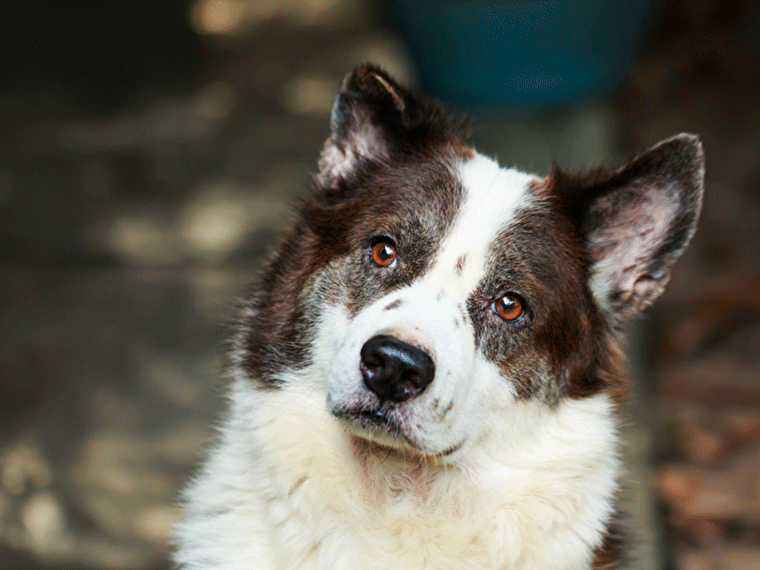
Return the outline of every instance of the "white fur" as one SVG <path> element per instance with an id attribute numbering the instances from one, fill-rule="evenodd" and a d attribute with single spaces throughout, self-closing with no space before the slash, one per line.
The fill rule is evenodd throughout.
<path id="1" fill-rule="evenodd" d="M 441 286 L 451 286 L 454 265 L 461 255 L 467 256 L 463 274 L 455 280 L 462 293 L 469 294 L 483 277 L 488 252 L 499 232 L 505 228 L 519 208 L 529 206 L 531 199 L 527 191 L 529 183 L 538 180 L 535 176 L 512 169 L 501 168 L 494 160 L 477 153 L 469 161 L 459 164 L 456 172 L 466 192 L 465 199 L 455 223 L 441 250 L 437 267 L 431 274 L 430 279 L 440 279 Z"/>
<path id="2" fill-rule="evenodd" d="M 563 570 L 588 569 L 594 548 L 600 544 L 611 512 L 619 465 L 613 405 L 605 394 L 577 400 L 563 400 L 554 408 L 537 400 L 517 401 L 510 381 L 476 349 L 472 324 L 463 325 L 462 305 L 483 277 L 490 245 L 520 207 L 530 205 L 527 185 L 534 179 L 478 155 L 455 169 L 466 192 L 463 205 L 430 270 L 410 286 L 394 291 L 353 315 L 340 305 L 322 307 L 308 369 L 283 374 L 281 389 L 259 391 L 240 372 L 231 389 L 231 410 L 204 470 L 186 492 L 187 520 L 177 528 L 177 562 L 186 569 L 330 570 L 387 569 L 438 570 Z M 359 373 L 359 350 L 370 337 L 389 333 L 428 350 L 436 364 L 436 379 L 421 395 L 397 406 L 395 418 L 406 441 L 337 420 L 331 411 L 371 398 Z M 460 255 L 468 256 L 462 273 L 454 268 Z M 537 362 L 537 374 L 548 374 L 548 367 Z M 397 300 L 399 308 L 386 308 Z"/>
<path id="3" fill-rule="evenodd" d="M 477 448 L 451 465 L 409 461 L 394 455 L 361 457 L 362 446 L 327 414 L 318 381 L 306 375 L 291 380 L 283 390 L 261 395 L 239 381 L 233 388 L 231 417 L 223 427 L 220 441 L 201 476 L 188 491 L 188 520 L 179 527 L 180 549 L 176 560 L 186 568 L 355 570 L 403 568 L 440 570 L 491 569 L 588 569 L 592 548 L 601 542 L 603 523 L 610 516 L 618 464 L 612 406 L 605 396 L 563 402 L 556 411 L 537 403 L 521 402 L 502 412 L 502 421 L 478 443 Z"/>

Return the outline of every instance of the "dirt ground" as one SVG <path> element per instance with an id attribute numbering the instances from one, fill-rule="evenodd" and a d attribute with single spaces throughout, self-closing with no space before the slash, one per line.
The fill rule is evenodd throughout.
<path id="1" fill-rule="evenodd" d="M 404 48 L 368 2 L 343 0 L 175 1 L 147 4 L 139 10 L 127 2 L 81 2 L 8 3 L 0 49 L 6 79 L 0 87 L 0 569 L 168 569 L 168 542 L 179 490 L 197 465 L 223 403 L 223 363 L 227 329 L 239 296 L 288 219 L 288 205 L 304 195 L 328 126 L 329 107 L 341 77 L 355 64 L 376 61 L 407 82 L 417 77 Z M 511 166 L 546 174 L 553 159 L 572 168 L 618 161 L 677 132 L 700 133 L 707 155 L 707 196 L 696 240 L 676 267 L 667 293 L 633 330 L 630 351 L 636 388 L 627 413 L 625 508 L 635 520 L 634 568 L 689 570 L 760 569 L 760 12 L 751 1 L 674 1 L 662 3 L 623 82 L 611 92 L 568 108 L 532 112 L 472 108 L 475 147 Z"/>

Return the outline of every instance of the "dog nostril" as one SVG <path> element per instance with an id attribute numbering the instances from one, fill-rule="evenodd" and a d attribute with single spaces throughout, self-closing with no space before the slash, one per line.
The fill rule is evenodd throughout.
<path id="1" fill-rule="evenodd" d="M 381 399 L 399 402 L 405 401 L 419 395 L 433 380 L 435 367 L 431 357 L 423 351 L 388 335 L 378 335 L 368 340 L 361 349 L 360 369 L 365 385 Z"/>
<path id="2" fill-rule="evenodd" d="M 363 355 L 362 358 L 361 365 L 366 368 L 370 370 L 377 371 L 383 368 L 383 364 L 382 360 L 376 357 L 376 355 L 369 355 L 365 358 Z"/>
<path id="3" fill-rule="evenodd" d="M 401 373 L 401 380 L 405 382 L 413 383 L 418 383 L 419 379 L 419 375 L 416 371 L 412 370 L 408 370 Z"/>

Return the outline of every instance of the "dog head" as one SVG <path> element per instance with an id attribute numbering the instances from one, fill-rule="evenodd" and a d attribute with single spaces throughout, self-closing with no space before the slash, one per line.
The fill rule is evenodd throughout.
<path id="1" fill-rule="evenodd" d="M 236 365 L 263 390 L 274 390 L 297 377 L 307 377 L 332 416 L 354 435 L 405 452 L 447 458 L 467 449 L 522 401 L 534 401 L 550 410 L 565 398 L 583 399 L 607 390 L 614 396 L 623 392 L 617 337 L 622 324 L 658 296 L 667 282 L 669 270 L 693 235 L 701 204 L 704 171 L 701 144 L 694 135 L 679 135 L 656 145 L 621 168 L 576 177 L 556 168 L 544 179 L 506 168 L 464 146 L 464 125 L 435 102 L 407 91 L 378 68 L 364 65 L 346 77 L 333 109 L 330 136 L 323 149 L 315 193 L 306 200 L 253 296 L 238 338 Z"/>

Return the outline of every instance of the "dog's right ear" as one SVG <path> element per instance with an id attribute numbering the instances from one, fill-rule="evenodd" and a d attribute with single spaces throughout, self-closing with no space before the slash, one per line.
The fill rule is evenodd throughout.
<path id="1" fill-rule="evenodd" d="M 383 162 L 394 153 L 407 148 L 422 149 L 441 144 L 461 145 L 466 137 L 466 121 L 448 111 L 437 102 L 425 96 L 414 93 L 398 84 L 391 76 L 376 66 L 364 65 L 355 69 L 345 77 L 340 91 L 335 100 L 331 116 L 331 134 L 325 143 L 319 163 L 319 183 L 326 188 L 336 188 L 351 177 L 364 162 Z"/>
<path id="2" fill-rule="evenodd" d="M 331 134 L 325 143 L 319 163 L 319 180 L 325 186 L 334 188 L 354 172 L 362 160 L 381 160 L 388 157 L 394 140 L 400 135 L 404 127 L 404 116 L 410 95 L 387 74 L 375 66 L 366 65 L 357 68 L 345 77 L 340 91 L 335 100 L 331 116 Z"/>

